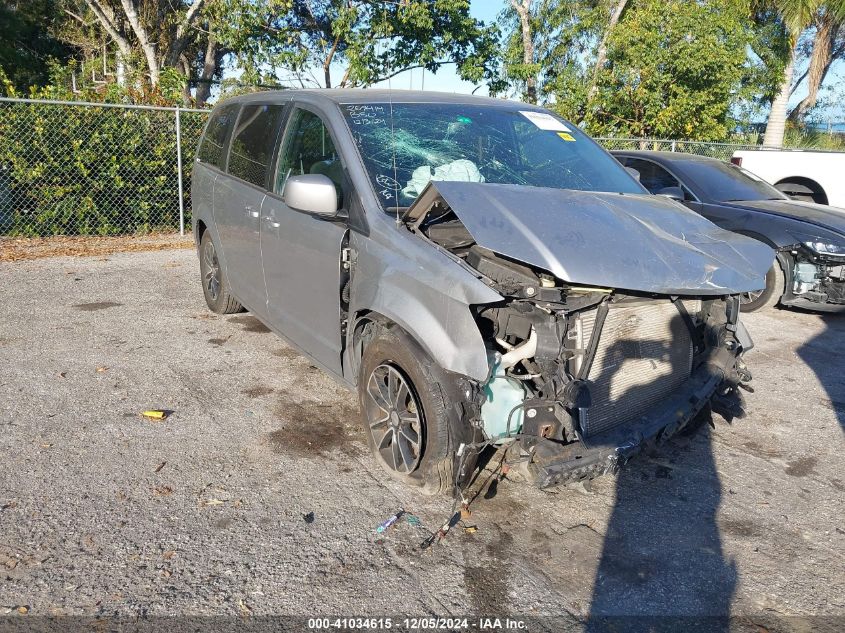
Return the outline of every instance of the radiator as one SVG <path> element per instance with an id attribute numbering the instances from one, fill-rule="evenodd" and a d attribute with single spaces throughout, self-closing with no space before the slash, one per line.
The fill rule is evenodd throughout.
<path id="1" fill-rule="evenodd" d="M 677 308 L 668 300 L 657 300 L 635 304 L 611 306 L 606 317 L 594 360 L 587 378 L 593 402 L 582 425 L 584 436 L 596 435 L 639 417 L 681 386 L 690 377 L 693 355 L 693 347 L 689 330 Z M 579 346 L 586 350 L 595 324 L 596 309 L 582 313 L 577 324 Z M 694 316 L 700 309 L 700 301 L 683 301 L 688 312 Z"/>

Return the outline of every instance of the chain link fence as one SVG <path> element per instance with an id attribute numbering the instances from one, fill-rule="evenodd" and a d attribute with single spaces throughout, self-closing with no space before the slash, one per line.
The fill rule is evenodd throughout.
<path id="1" fill-rule="evenodd" d="M 182 229 L 189 220 L 190 175 L 196 146 L 208 113 L 202 110 L 109 104 L 1 98 L 0 103 L 0 235 L 19 236 L 145 234 Z"/>
<path id="2" fill-rule="evenodd" d="M 681 152 L 717 158 L 726 161 L 730 159 L 735 151 L 760 149 L 760 145 L 752 144 L 740 144 L 654 139 L 607 138 L 595 138 L 606 150 L 643 150 Z"/>
<path id="3" fill-rule="evenodd" d="M 112 104 L 0 98 L 0 236 L 103 235 L 136 235 L 181 230 L 190 223 L 190 177 L 197 143 L 209 111 L 205 110 Z M 728 160 L 735 150 L 759 148 L 752 145 L 646 139 L 596 138 L 606 149 L 641 149 L 686 152 Z"/>

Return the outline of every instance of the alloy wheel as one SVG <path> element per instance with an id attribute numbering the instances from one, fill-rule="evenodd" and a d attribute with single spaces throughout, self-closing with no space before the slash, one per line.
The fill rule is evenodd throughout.
<path id="1" fill-rule="evenodd" d="M 376 454 L 391 469 L 404 474 L 409 474 L 415 470 L 421 458 L 424 426 L 420 407 L 407 379 L 395 366 L 385 363 L 377 366 L 371 373 L 367 381 L 365 405 L 368 427 L 368 431 L 371 435 Z"/>
<path id="2" fill-rule="evenodd" d="M 220 291 L 220 267 L 219 262 L 213 242 L 208 240 L 204 249 L 203 258 L 205 266 L 204 277 L 204 284 L 207 292 L 212 301 L 218 298 Z"/>

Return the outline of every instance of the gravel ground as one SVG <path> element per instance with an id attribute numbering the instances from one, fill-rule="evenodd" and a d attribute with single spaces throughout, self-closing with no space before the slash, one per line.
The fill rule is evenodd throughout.
<path id="1" fill-rule="evenodd" d="M 202 615 L 557 615 L 567 622 L 583 622 L 587 615 L 735 615 L 735 627 L 775 616 L 845 616 L 843 430 L 845 426 L 845 319 L 781 310 L 745 317 L 758 347 L 747 356 L 757 393 L 747 395 L 749 416 L 730 425 L 720 421 L 631 464 L 620 476 L 598 479 L 589 490 L 538 491 L 506 478 L 494 492 L 485 486 L 471 508 L 475 534 L 457 530 L 428 551 L 418 549 L 426 530 L 403 522 L 379 537 L 374 528 L 402 507 L 433 529 L 447 516 L 451 504 L 388 482 L 368 454 L 354 397 L 247 314 L 219 317 L 205 309 L 193 251 L 172 250 L 91 258 L 55 258 L 0 264 L 0 387 L 2 468 L 0 474 L 0 611 L 17 620 L 45 615 L 111 616 Z M 138 414 L 153 407 L 173 411 L 165 421 L 151 422 Z M 787 629 L 805 630 L 808 623 L 788 618 L 778 622 Z"/>

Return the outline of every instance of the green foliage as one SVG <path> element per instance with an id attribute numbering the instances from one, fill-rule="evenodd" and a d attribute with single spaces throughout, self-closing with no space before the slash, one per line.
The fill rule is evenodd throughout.
<path id="1" fill-rule="evenodd" d="M 704 3 L 693 0 L 641 0 L 628 10 L 609 39 L 608 66 L 599 70 L 596 106 L 587 111 L 585 119 L 589 130 L 596 135 L 620 135 L 698 140 L 716 140 L 726 137 L 732 122 L 728 114 L 732 103 L 739 93 L 745 72 L 746 48 L 751 39 L 747 27 L 747 6 L 735 0 L 714 0 Z"/>
<path id="2" fill-rule="evenodd" d="M 177 174 L 174 112 L 166 111 L 3 102 L 0 106 L 0 166 L 5 166 L 0 189 L 5 191 L 0 232 L 11 235 L 106 235 L 171 230 L 178 226 Z M 202 113 L 182 113 L 182 151 L 185 170 L 190 171 L 194 152 L 206 115 Z M 33 93 L 33 97 L 66 98 L 80 95 L 57 95 L 54 88 Z M 103 101 L 102 95 L 88 94 L 85 99 Z M 189 174 L 186 180 L 186 191 L 190 187 Z"/>
<path id="3" fill-rule="evenodd" d="M 809 128 L 805 126 L 800 126 L 788 124 L 786 129 L 784 141 L 784 147 L 837 151 L 845 151 L 845 134 L 839 133 L 830 134 L 825 131 Z"/>
<path id="4" fill-rule="evenodd" d="M 6 0 L 0 4 L 0 70 L 4 71 L 9 82 L 19 90 L 25 90 L 31 85 L 42 85 L 48 80 L 49 74 L 48 60 L 52 58 L 66 58 L 73 52 L 71 47 L 55 38 L 52 30 L 55 24 L 62 19 L 58 0 Z"/>
<path id="5" fill-rule="evenodd" d="M 367 86 L 410 67 L 424 67 L 434 72 L 445 63 L 456 63 L 460 76 L 471 81 L 492 77 L 498 45 L 498 30 L 473 19 L 469 14 L 470 0 L 293 0 L 219 0 L 209 7 L 209 15 L 222 42 L 234 51 L 235 65 L 243 72 L 242 81 L 252 83 L 270 82 L 279 71 L 298 73 L 304 81 L 315 83 L 310 71 L 325 75 L 325 68 L 343 68 L 343 86 Z M 320 83 L 328 83 L 322 76 Z"/>
<path id="6" fill-rule="evenodd" d="M 349 63 L 349 80 L 354 85 L 369 85 L 409 67 L 421 66 L 435 73 L 444 61 L 457 63 L 458 73 L 463 79 L 476 82 L 492 75 L 491 65 L 499 32 L 493 27 L 486 27 L 469 15 L 469 0 L 438 0 L 430 1 L 410 0 L 404 3 L 392 2 L 363 2 L 341 14 L 335 34 L 347 43 L 343 54 Z"/>

